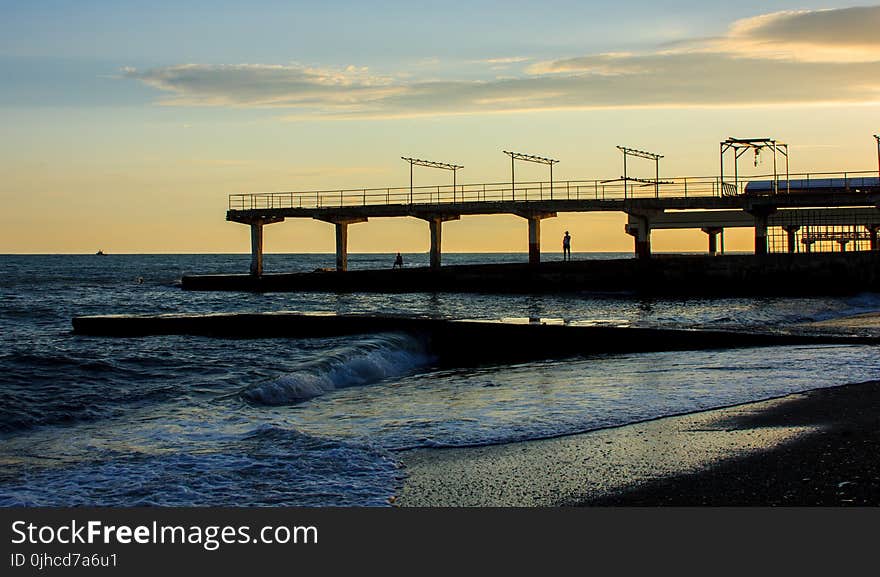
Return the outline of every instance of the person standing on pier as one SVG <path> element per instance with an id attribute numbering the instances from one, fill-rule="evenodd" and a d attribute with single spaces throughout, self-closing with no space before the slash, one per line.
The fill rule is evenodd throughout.
<path id="1" fill-rule="evenodd" d="M 563 238 L 563 257 L 564 261 L 571 261 L 571 237 L 569 231 L 565 231 L 565 234 Z"/>

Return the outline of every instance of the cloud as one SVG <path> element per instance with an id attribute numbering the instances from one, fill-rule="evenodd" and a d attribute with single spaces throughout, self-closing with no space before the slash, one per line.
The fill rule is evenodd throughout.
<path id="1" fill-rule="evenodd" d="M 401 73 L 389 78 L 375 75 L 365 68 L 325 69 L 295 65 L 240 64 L 236 65 L 187 64 L 141 71 L 127 68 L 123 73 L 167 94 L 160 104 L 184 106 L 274 107 L 290 110 L 288 118 L 377 118 L 598 108 L 725 106 L 809 103 L 859 103 L 880 101 L 880 42 L 871 31 L 880 21 L 880 7 L 814 11 L 779 12 L 736 21 L 723 37 L 693 40 L 646 53 L 604 53 L 533 63 L 519 76 L 474 80 L 470 79 L 422 80 Z M 485 59 L 489 67 L 527 62 L 525 56 Z"/>
<path id="2" fill-rule="evenodd" d="M 512 56 L 508 57 L 497 57 L 474 61 L 478 63 L 488 65 L 491 70 L 504 70 L 509 68 L 514 65 L 521 64 L 532 60 L 531 58 L 523 56 Z"/>
<path id="3" fill-rule="evenodd" d="M 811 62 L 875 62 L 880 60 L 880 6 L 822 10 L 782 11 L 739 20 L 732 25 L 725 37 L 690 43 L 692 49 L 713 52 L 722 52 L 747 57 L 793 60 Z"/>
<path id="4" fill-rule="evenodd" d="M 301 107 L 350 106 L 388 97 L 399 89 L 387 78 L 370 75 L 367 69 L 350 66 L 342 70 L 323 69 L 294 65 L 243 64 L 226 65 L 185 64 L 141 71 L 131 68 L 123 69 L 125 77 L 139 80 L 150 86 L 172 94 L 160 103 L 169 105 L 192 106 Z"/>
<path id="5" fill-rule="evenodd" d="M 779 12 L 740 21 L 733 26 L 733 33 L 737 36 L 747 36 L 757 39 L 772 42 L 785 42 L 803 44 L 856 46 L 869 46 L 880 47 L 880 39 L 877 34 L 880 23 L 880 7 L 858 7 L 830 10 L 802 11 L 789 11 Z"/>
<path id="6" fill-rule="evenodd" d="M 568 73 L 590 74 L 602 76 L 617 76 L 627 74 L 634 74 L 650 72 L 637 62 L 637 58 L 632 53 L 605 53 L 603 54 L 583 56 L 547 62 L 539 62 L 529 67 L 528 72 L 532 74 L 545 74 Z"/>

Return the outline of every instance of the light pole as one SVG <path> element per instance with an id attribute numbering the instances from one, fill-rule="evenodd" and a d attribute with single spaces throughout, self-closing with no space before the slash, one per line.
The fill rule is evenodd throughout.
<path id="1" fill-rule="evenodd" d="M 514 160 L 520 160 L 549 165 L 550 175 L 550 190 L 551 200 L 553 197 L 553 165 L 559 162 L 560 160 L 552 159 L 528 154 L 506 151 L 505 149 L 504 153 L 510 156 L 511 160 L 511 174 L 512 200 L 515 200 L 515 181 Z"/>
<path id="2" fill-rule="evenodd" d="M 633 156 L 655 161 L 655 178 L 653 182 L 655 189 L 655 198 L 659 198 L 659 160 L 664 156 L 654 153 L 620 146 L 616 146 L 623 154 L 623 174 L 622 178 L 624 182 L 624 197 L 626 197 L 626 184 L 628 180 L 634 180 L 640 182 L 650 182 L 643 179 L 629 178 L 627 174 L 627 156 Z"/>
<path id="3" fill-rule="evenodd" d="M 880 135 L 875 134 L 874 137 L 877 142 L 878 156 L 878 177 L 880 177 Z"/>
<path id="4" fill-rule="evenodd" d="M 413 204 L 413 166 L 422 166 L 432 168 L 438 168 L 453 171 L 453 202 L 456 202 L 456 191 L 457 183 L 456 174 L 458 169 L 464 168 L 464 166 L 440 162 L 431 161 L 407 157 L 400 157 L 410 164 L 410 204 Z"/>

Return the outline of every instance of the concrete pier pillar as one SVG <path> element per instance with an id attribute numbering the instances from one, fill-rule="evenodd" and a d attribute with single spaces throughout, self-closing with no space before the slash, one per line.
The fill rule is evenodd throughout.
<path id="1" fill-rule="evenodd" d="M 556 213 L 536 212 L 523 212 L 517 214 L 527 220 L 528 226 L 528 242 L 529 264 L 534 265 L 540 264 L 541 258 L 541 219 L 556 217 Z"/>
<path id="2" fill-rule="evenodd" d="M 253 276 L 261 276 L 263 272 L 263 221 L 258 220 L 251 223 L 251 257 L 250 274 Z"/>
<path id="3" fill-rule="evenodd" d="M 635 238 L 635 254 L 638 258 L 643 259 L 651 258 L 651 251 L 650 228 L 646 227 L 644 228 L 640 228 Z"/>
<path id="4" fill-rule="evenodd" d="M 528 218 L 528 240 L 529 264 L 535 265 L 540 263 L 540 247 L 541 239 L 540 230 L 541 218 Z"/>
<path id="5" fill-rule="evenodd" d="M 625 228 L 626 232 L 634 237 L 634 251 L 636 256 L 641 259 L 646 259 L 651 257 L 651 234 L 650 221 L 648 215 L 636 214 L 630 213 L 629 222 Z"/>
<path id="6" fill-rule="evenodd" d="M 787 249 L 788 253 L 797 253 L 797 245 L 796 234 L 800 227 L 799 225 L 785 225 L 781 228 L 786 232 L 787 238 Z"/>
<path id="7" fill-rule="evenodd" d="M 429 220 L 430 236 L 430 268 L 433 270 L 438 270 L 441 266 L 442 228 L 442 220 L 438 219 Z"/>
<path id="8" fill-rule="evenodd" d="M 718 250 L 717 240 L 718 236 L 724 229 L 720 227 L 705 227 L 701 229 L 701 230 L 708 235 L 708 251 L 709 255 L 713 256 L 717 254 Z"/>
<path id="9" fill-rule="evenodd" d="M 347 217 L 328 216 L 315 219 L 335 225 L 336 263 L 336 272 L 347 272 L 347 263 L 348 225 L 367 221 L 367 217 Z"/>
<path id="10" fill-rule="evenodd" d="M 763 255 L 767 253 L 767 216 L 755 216 L 755 244 L 754 253 L 757 255 Z"/>
<path id="11" fill-rule="evenodd" d="M 429 223 L 430 237 L 430 268 L 433 270 L 439 270 L 441 266 L 442 254 L 442 222 L 460 219 L 460 215 L 418 214 L 417 217 L 427 221 Z"/>
<path id="12" fill-rule="evenodd" d="M 348 222 L 335 222 L 336 242 L 336 270 L 339 272 L 343 272 L 347 270 L 347 250 L 348 228 Z"/>
<path id="13" fill-rule="evenodd" d="M 251 226 L 251 252 L 250 275 L 258 277 L 263 274 L 263 226 L 284 221 L 284 216 L 269 216 L 253 217 L 249 215 L 238 217 L 228 214 L 227 220 Z"/>
<path id="14" fill-rule="evenodd" d="M 768 217 L 777 211 L 776 207 L 760 204 L 746 209 L 747 212 L 753 216 L 755 233 L 755 249 L 754 251 L 756 255 L 765 255 L 768 251 L 767 235 L 768 225 Z"/>
<path id="15" fill-rule="evenodd" d="M 869 233 L 870 250 L 874 251 L 878 250 L 878 228 L 880 228 L 880 225 L 869 225 L 865 227 Z"/>

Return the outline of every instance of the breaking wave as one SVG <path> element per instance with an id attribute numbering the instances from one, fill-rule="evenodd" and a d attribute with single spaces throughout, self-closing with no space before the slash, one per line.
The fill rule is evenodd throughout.
<path id="1" fill-rule="evenodd" d="M 240 395 L 248 401 L 266 405 L 283 405 L 301 402 L 340 388 L 367 385 L 389 378 L 404 376 L 421 367 L 431 364 L 434 360 L 424 339 L 411 335 L 394 333 L 366 337 L 355 345 L 337 349 L 328 353 L 318 360 L 305 363 L 297 370 L 272 380 L 245 389 Z"/>

